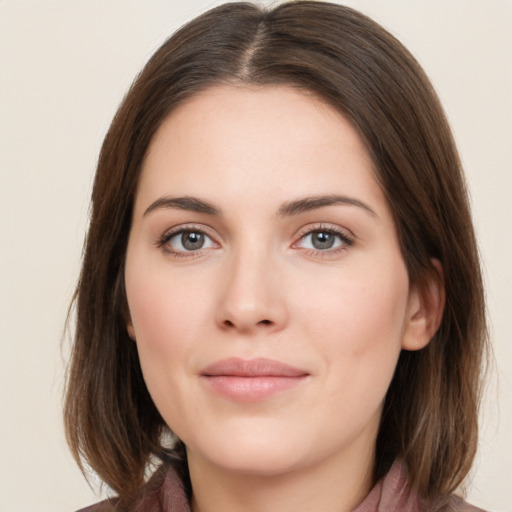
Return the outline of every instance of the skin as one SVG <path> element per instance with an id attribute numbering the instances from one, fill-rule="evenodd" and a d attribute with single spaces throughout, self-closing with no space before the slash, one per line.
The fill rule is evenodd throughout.
<path id="1" fill-rule="evenodd" d="M 374 177 L 372 162 L 358 134 L 345 118 L 315 97 L 285 86 L 256 88 L 219 86 L 200 93 L 174 111 L 157 131 L 146 156 L 137 193 L 126 261 L 126 286 L 130 315 L 128 333 L 136 341 L 145 380 L 154 402 L 169 426 L 186 443 L 193 488 L 194 511 L 349 511 L 364 499 L 370 488 L 374 448 L 383 401 L 401 350 L 423 348 L 435 330 L 441 301 L 427 300 L 410 285 L 390 209 Z M 206 366 L 232 356 L 246 360 L 265 357 L 299 368 L 307 375 L 299 384 L 260 400 L 242 402 L 216 393 L 200 374 Z M 294 211 L 285 207 L 295 200 L 335 195 L 348 197 L 350 201 Z M 205 234 L 203 247 L 189 251 L 182 245 L 182 229 Z M 209 204 L 212 210 L 195 211 L 197 203 L 170 204 L 169 198 L 193 197 Z M 318 249 L 319 231 L 332 237 L 333 247 Z"/>

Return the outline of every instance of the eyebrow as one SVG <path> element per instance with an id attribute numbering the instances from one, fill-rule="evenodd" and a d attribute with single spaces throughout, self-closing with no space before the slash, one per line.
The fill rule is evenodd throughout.
<path id="1" fill-rule="evenodd" d="M 321 208 L 324 207 L 336 205 L 347 205 L 359 207 L 373 216 L 377 216 L 376 212 L 367 204 L 355 198 L 342 195 L 323 195 L 321 196 L 312 196 L 303 198 L 285 203 L 279 208 L 278 213 L 279 216 L 290 216 Z"/>
<path id="2" fill-rule="evenodd" d="M 169 197 L 162 197 L 153 202 L 145 211 L 143 215 L 146 215 L 157 209 L 178 209 L 213 215 L 220 215 L 220 210 L 207 201 L 192 197 Z"/>
<path id="3" fill-rule="evenodd" d="M 320 196 L 310 196 L 284 203 L 277 211 L 278 216 L 282 217 L 286 217 L 295 215 L 321 208 L 336 205 L 346 205 L 359 207 L 373 216 L 377 216 L 374 210 L 364 202 L 352 197 L 341 195 L 324 195 Z M 214 216 L 219 216 L 222 211 L 209 202 L 198 198 L 186 196 L 182 197 L 174 197 L 164 196 L 153 202 L 144 212 L 144 216 L 158 209 L 177 209 L 196 212 Z"/>

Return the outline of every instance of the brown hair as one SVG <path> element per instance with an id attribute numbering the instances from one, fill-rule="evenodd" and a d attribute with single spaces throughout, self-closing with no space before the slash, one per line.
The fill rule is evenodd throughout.
<path id="1" fill-rule="evenodd" d="M 183 458 L 183 446 L 168 450 L 162 440 L 168 429 L 148 394 L 140 368 L 135 344 L 129 340 L 126 330 L 126 299 L 124 287 L 124 261 L 141 164 L 151 139 L 166 116 L 193 94 L 215 84 L 287 84 L 314 93 L 347 117 L 361 135 L 375 164 L 376 176 L 393 211 L 403 254 L 412 284 L 421 287 L 434 272 L 432 257 L 442 262 L 446 304 L 440 329 L 426 348 L 415 352 L 402 351 L 385 403 L 375 454 L 375 480 L 384 475 L 397 456 L 407 464 L 412 484 L 427 501 L 447 496 L 459 485 L 470 469 L 477 445 L 477 421 L 482 357 L 487 339 L 482 281 L 464 179 L 454 141 L 436 94 L 417 62 L 393 36 L 367 17 L 345 6 L 313 1 L 297 1 L 266 10 L 249 3 L 231 3 L 215 8 L 184 26 L 153 55 L 126 95 L 111 125 L 100 154 L 92 197 L 92 215 L 86 242 L 83 266 L 75 297 L 77 323 L 67 388 L 65 419 L 69 444 L 80 465 L 88 464 L 125 501 L 142 486 L 150 462 L 158 459 L 167 463 Z"/>

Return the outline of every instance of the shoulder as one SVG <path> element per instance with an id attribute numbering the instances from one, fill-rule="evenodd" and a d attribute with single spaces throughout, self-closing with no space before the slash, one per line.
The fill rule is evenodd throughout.
<path id="1" fill-rule="evenodd" d="M 472 505 L 468 503 L 456 495 L 452 495 L 446 504 L 440 508 L 436 509 L 436 512 L 487 512 L 482 509 Z"/>
<path id="2" fill-rule="evenodd" d="M 115 510 L 115 503 L 109 500 L 104 500 L 106 501 L 103 501 L 79 510 L 76 512 L 114 512 Z"/>
<path id="3" fill-rule="evenodd" d="M 153 475 L 147 483 L 141 490 L 139 498 L 128 508 L 129 512 L 190 512 L 187 498 L 181 480 L 176 472 L 172 467 L 166 466 L 161 466 Z M 125 506 L 121 509 L 117 499 L 111 499 L 97 503 L 76 512 L 126 512 Z"/>
<path id="4" fill-rule="evenodd" d="M 387 512 L 391 511 L 410 512 L 486 512 L 481 509 L 469 504 L 459 497 L 455 495 L 451 495 L 434 502 L 422 500 L 419 496 L 410 486 L 408 472 L 404 464 L 399 461 L 395 461 L 387 474 L 376 485 L 367 497 L 353 512 Z"/>

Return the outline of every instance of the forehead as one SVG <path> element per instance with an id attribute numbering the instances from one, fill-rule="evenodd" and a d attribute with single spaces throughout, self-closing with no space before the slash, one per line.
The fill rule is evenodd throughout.
<path id="1" fill-rule="evenodd" d="M 350 122 L 336 110 L 312 94 L 289 86 L 215 86 L 195 95 L 171 113 L 164 121 L 151 141 L 143 167 L 139 190 L 141 194 L 154 196 L 163 193 L 196 194 L 199 184 L 206 191 L 213 190 L 241 196 L 249 190 L 266 196 L 289 195 L 304 195 L 348 192 L 363 196 L 374 195 L 373 200 L 382 203 L 383 196 L 375 180 L 372 161 L 359 135 Z"/>
<path id="2" fill-rule="evenodd" d="M 170 137 L 194 137 L 205 140 L 206 136 L 213 145 L 216 141 L 222 142 L 228 138 L 242 147 L 247 140 L 251 141 L 256 137 L 265 143 L 277 138 L 283 147 L 293 144 L 327 144 L 335 140 L 345 151 L 358 152 L 362 158 L 368 158 L 368 154 L 358 133 L 343 115 L 311 92 L 286 85 L 261 86 L 245 85 L 234 86 L 219 85 L 211 87 L 192 96 L 168 115 L 153 138 L 148 150 L 148 156 L 158 147 L 169 143 Z M 271 148 L 275 151 L 276 147 L 272 143 Z"/>

